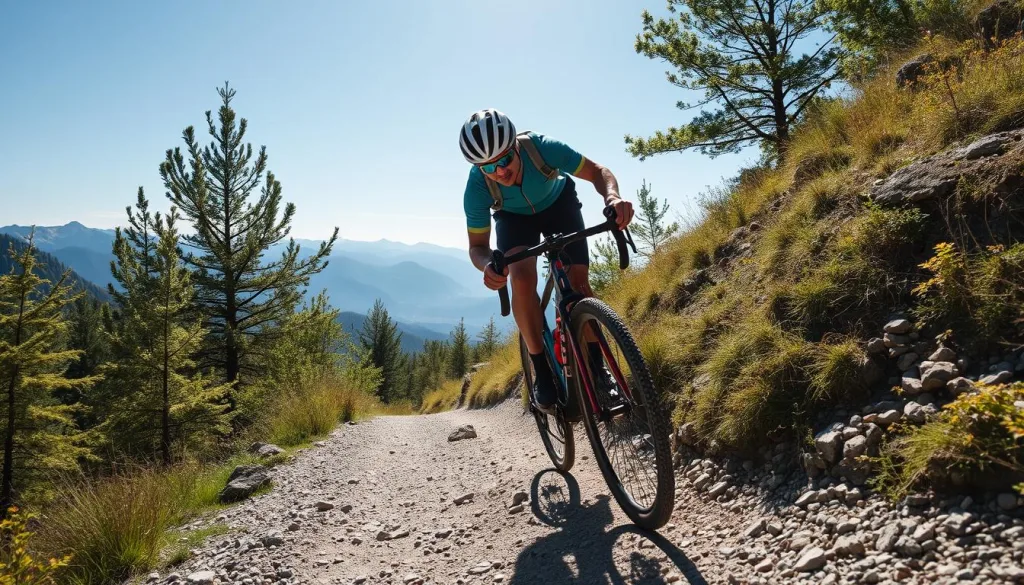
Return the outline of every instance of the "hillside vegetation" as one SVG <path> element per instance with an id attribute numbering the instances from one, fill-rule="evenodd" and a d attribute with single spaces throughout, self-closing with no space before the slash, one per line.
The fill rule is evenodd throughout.
<path id="1" fill-rule="evenodd" d="M 1017 133 L 1004 136 L 1006 154 L 984 164 L 927 157 L 967 144 L 982 136 L 1024 127 L 1024 48 L 1019 35 L 996 47 L 950 34 L 930 36 L 888 58 L 890 63 L 850 86 L 843 97 L 816 100 L 793 131 L 785 158 L 743 170 L 736 178 L 701 195 L 701 219 L 655 253 L 642 269 L 631 270 L 605 289 L 601 296 L 627 319 L 661 389 L 673 397 L 675 423 L 693 444 L 712 452 L 755 453 L 767 439 L 807 442 L 836 407 L 858 409 L 878 396 L 901 392 L 896 363 L 868 353 L 868 344 L 893 317 L 911 318 L 924 338 L 957 349 L 973 376 L 984 375 L 991 360 L 1018 359 L 1024 336 L 1024 153 Z M 895 442 L 887 452 L 893 482 L 914 483 L 934 459 L 955 459 L 973 469 L 994 465 L 1022 472 L 1021 427 L 996 416 L 988 427 L 963 428 L 969 418 L 946 414 L 962 406 L 959 400 L 910 436 L 917 440 Z M 895 201 L 878 196 L 890 175 L 915 165 L 927 176 L 929 163 L 953 175 L 940 194 L 922 201 Z M 490 397 L 513 382 L 516 366 L 502 363 L 480 372 L 477 395 Z M 896 83 L 898 65 L 921 53 L 931 56 L 913 87 Z M 1013 413 L 1020 388 L 976 400 L 972 408 Z M 963 452 L 963 436 L 984 432 L 999 438 L 984 456 Z M 961 428 L 957 444 L 922 439 L 944 435 L 935 425 Z M 968 29 L 978 6 L 961 8 L 954 21 Z M 917 468 L 904 471 L 900 461 L 916 455 Z"/>

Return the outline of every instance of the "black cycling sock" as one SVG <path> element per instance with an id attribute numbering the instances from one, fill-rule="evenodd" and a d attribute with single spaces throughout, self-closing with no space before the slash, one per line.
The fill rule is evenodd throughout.
<path id="1" fill-rule="evenodd" d="M 545 355 L 541 354 L 530 354 L 531 360 L 534 366 L 535 376 L 533 392 L 537 404 L 544 408 L 554 405 L 557 400 L 557 391 L 555 387 L 553 375 Z"/>
<path id="2" fill-rule="evenodd" d="M 530 357 L 533 364 L 536 375 L 538 379 L 545 375 L 549 377 L 552 375 L 547 359 L 543 353 L 537 354 L 532 354 L 531 352 Z"/>

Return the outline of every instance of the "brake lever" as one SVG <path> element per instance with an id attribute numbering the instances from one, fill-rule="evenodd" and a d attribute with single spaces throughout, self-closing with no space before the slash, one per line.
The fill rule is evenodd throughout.
<path id="1" fill-rule="evenodd" d="M 638 254 L 637 248 L 632 237 L 630 230 L 627 228 L 624 229 L 626 241 L 628 245 L 632 248 L 634 254 Z"/>

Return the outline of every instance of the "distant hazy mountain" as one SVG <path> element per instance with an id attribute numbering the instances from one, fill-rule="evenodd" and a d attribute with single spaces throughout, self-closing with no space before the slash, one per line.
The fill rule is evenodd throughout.
<path id="1" fill-rule="evenodd" d="M 393 318 L 407 324 L 420 324 L 426 331 L 446 336 L 461 317 L 465 319 L 467 329 L 474 334 L 498 311 L 497 295 L 483 287 L 481 275 L 470 263 L 466 250 L 421 243 L 411 245 L 382 239 L 374 242 L 343 240 L 336 242 L 327 268 L 311 279 L 309 290 L 314 293 L 327 288 L 332 305 L 342 310 L 362 314 L 370 309 L 377 298 L 382 300 Z M 76 221 L 63 226 L 35 227 L 36 246 L 74 269 L 83 278 L 104 289 L 111 279 L 110 268 L 114 230 L 89 228 Z M 0 232 L 24 239 L 28 237 L 32 227 L 12 225 L 0 228 Z M 320 245 L 319 240 L 296 239 L 304 255 L 314 252 Z M 284 246 L 277 246 L 265 256 L 268 261 L 278 256 Z"/>
<path id="2" fill-rule="evenodd" d="M 402 335 L 401 342 L 401 347 L 404 352 L 411 353 L 421 351 L 426 340 L 445 340 L 449 338 L 449 334 L 436 332 L 427 328 L 411 324 L 403 323 L 398 321 L 398 328 Z M 362 329 L 366 315 L 359 313 L 345 311 L 339 315 L 338 320 L 342 325 L 344 330 L 350 335 L 353 341 L 358 342 L 358 334 Z"/>
<path id="3" fill-rule="evenodd" d="M 49 253 L 37 248 L 37 269 L 33 272 L 52 283 L 57 282 L 67 268 L 61 261 Z M 9 254 L 11 246 L 18 252 L 22 251 L 28 245 L 25 241 L 19 238 L 0 233 L 0 274 L 9 274 L 14 263 Z M 106 289 L 98 286 L 72 270 L 69 279 L 75 291 L 85 290 L 89 294 L 101 300 L 109 300 Z"/>

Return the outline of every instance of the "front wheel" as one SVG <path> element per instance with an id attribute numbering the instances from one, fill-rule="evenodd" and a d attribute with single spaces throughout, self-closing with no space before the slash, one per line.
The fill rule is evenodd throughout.
<path id="1" fill-rule="evenodd" d="M 608 305 L 594 298 L 587 298 L 576 303 L 571 312 L 573 338 L 581 354 L 576 365 L 581 379 L 577 385 L 586 430 L 601 471 L 618 504 L 634 523 L 649 530 L 656 530 L 667 523 L 673 509 L 675 484 L 669 443 L 670 433 L 668 410 L 655 387 L 645 362 L 628 329 Z"/>
<path id="2" fill-rule="evenodd" d="M 575 446 L 572 425 L 565 420 L 564 414 L 559 406 L 558 416 L 549 415 L 534 408 L 531 402 L 532 390 L 535 377 L 532 361 L 524 340 L 521 335 L 519 340 L 522 365 L 523 369 L 527 406 L 533 414 L 545 448 L 555 468 L 563 472 L 569 471 L 573 467 L 575 456 Z"/>

